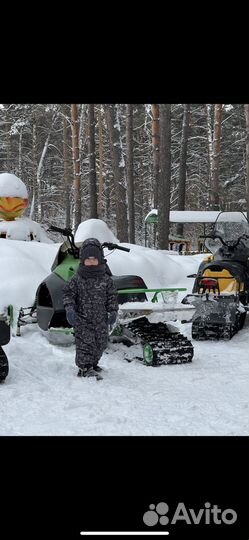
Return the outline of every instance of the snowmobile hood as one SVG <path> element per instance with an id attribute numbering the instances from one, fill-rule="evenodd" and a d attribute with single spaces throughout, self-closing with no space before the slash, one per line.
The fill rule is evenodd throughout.
<path id="1" fill-rule="evenodd" d="M 203 275 L 204 271 L 208 269 L 215 272 L 218 268 L 222 269 L 223 268 L 229 271 L 231 275 L 239 281 L 243 281 L 247 282 L 248 279 L 246 269 L 243 265 L 238 262 L 232 261 L 217 260 L 217 261 L 208 262 L 205 264 L 203 264 L 199 270 L 198 275 Z"/>

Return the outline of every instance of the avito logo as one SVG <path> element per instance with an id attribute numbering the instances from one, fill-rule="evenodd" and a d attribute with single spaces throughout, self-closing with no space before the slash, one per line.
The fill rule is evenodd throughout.
<path id="1" fill-rule="evenodd" d="M 153 527 L 159 523 L 163 526 L 170 524 L 170 525 L 174 525 L 179 522 L 184 522 L 188 525 L 198 525 L 201 523 L 207 525 L 213 524 L 218 525 L 222 524 L 229 525 L 233 525 L 237 520 L 237 514 L 235 510 L 229 508 L 225 509 L 221 509 L 218 505 L 212 505 L 208 502 L 205 503 L 203 508 L 195 509 L 186 507 L 185 503 L 180 501 L 173 510 L 172 519 L 167 515 L 170 509 L 166 502 L 161 502 L 156 505 L 154 504 L 149 504 L 149 510 L 144 513 L 143 518 L 143 522 L 149 527 Z"/>

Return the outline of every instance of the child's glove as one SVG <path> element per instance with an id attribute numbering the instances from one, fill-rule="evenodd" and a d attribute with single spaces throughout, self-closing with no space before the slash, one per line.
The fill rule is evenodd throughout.
<path id="1" fill-rule="evenodd" d="M 117 313 L 118 312 L 115 311 L 111 312 L 108 316 L 108 323 L 111 327 L 112 326 L 115 324 L 117 317 Z"/>
<path id="2" fill-rule="evenodd" d="M 79 320 L 78 316 L 73 307 L 73 306 L 70 305 L 66 307 L 66 317 L 68 322 L 71 326 L 76 327 L 79 322 Z"/>

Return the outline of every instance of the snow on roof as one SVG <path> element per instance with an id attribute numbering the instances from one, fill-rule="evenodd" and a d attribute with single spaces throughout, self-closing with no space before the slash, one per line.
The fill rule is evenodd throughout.
<path id="1" fill-rule="evenodd" d="M 190 211 L 170 211 L 170 222 L 175 223 L 214 223 L 221 211 Z M 241 212 L 225 212 L 227 221 L 241 221 L 242 215 L 241 217 Z M 145 222 L 150 222 L 149 218 L 158 215 L 158 209 L 152 209 L 145 218 Z M 245 217 L 246 217 L 246 213 L 243 213 Z"/>
<path id="2" fill-rule="evenodd" d="M 25 184 L 18 177 L 13 174 L 7 173 L 3 173 L 1 174 L 0 175 L 0 197 L 17 197 L 25 199 L 28 198 L 28 193 Z"/>

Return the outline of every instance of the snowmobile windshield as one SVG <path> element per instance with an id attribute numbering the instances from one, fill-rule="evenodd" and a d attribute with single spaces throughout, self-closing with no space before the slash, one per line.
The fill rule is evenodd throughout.
<path id="1" fill-rule="evenodd" d="M 217 238 L 206 238 L 205 241 L 205 245 L 208 250 L 213 254 L 215 254 L 218 250 L 218 249 L 222 247 L 222 242 Z"/>
<path id="2" fill-rule="evenodd" d="M 247 234 L 249 238 L 249 226 L 247 222 L 242 222 L 238 223 L 234 222 L 230 222 L 224 223 L 220 222 L 218 223 L 217 223 L 215 228 L 214 235 L 217 234 L 222 237 L 222 238 L 225 243 L 228 242 L 234 242 L 234 243 L 242 236 Z"/>
<path id="3" fill-rule="evenodd" d="M 239 238 L 246 235 L 249 239 L 249 224 L 242 212 L 222 212 L 218 217 L 214 227 L 214 237 L 217 235 L 221 237 L 225 243 L 236 243 Z"/>

